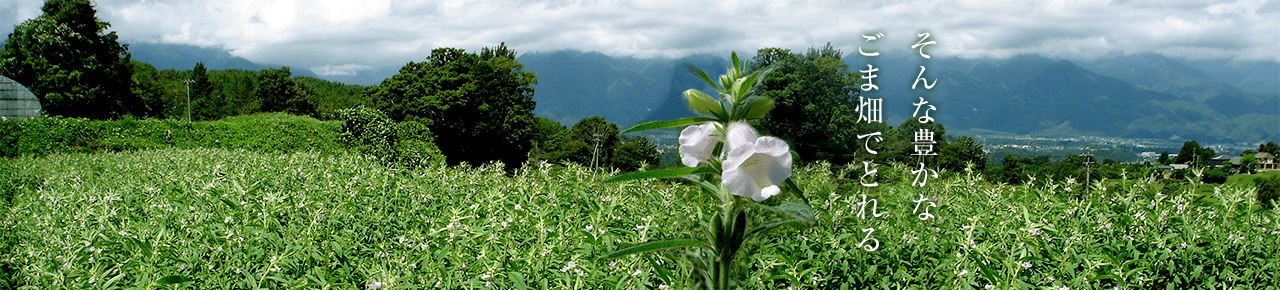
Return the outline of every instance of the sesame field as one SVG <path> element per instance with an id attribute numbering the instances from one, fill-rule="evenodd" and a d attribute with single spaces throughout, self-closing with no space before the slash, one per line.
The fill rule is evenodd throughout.
<path id="1" fill-rule="evenodd" d="M 239 149 L 174 148 L 115 152 L 65 153 L 5 159 L 0 165 L 0 289 L 682 289 L 690 270 L 679 249 L 607 260 L 600 257 L 623 246 L 651 240 L 698 237 L 709 200 L 693 186 L 660 180 L 600 183 L 611 174 L 573 165 L 535 164 L 509 174 L 496 165 L 402 169 L 356 154 L 262 152 Z M 1089 198 L 1077 198 L 1083 187 L 1072 180 L 1051 180 L 1035 186 L 990 184 L 976 174 L 949 172 L 921 187 L 911 186 L 909 177 L 868 190 L 820 163 L 797 168 L 794 178 L 813 204 L 817 223 L 808 229 L 768 233 L 745 247 L 750 256 L 739 269 L 744 289 L 1103 289 L 1276 289 L 1280 274 L 1280 215 L 1255 203 L 1256 188 L 1236 185 L 1189 186 L 1170 192 L 1142 177 L 1093 188 Z M 881 174 L 903 173 L 908 167 L 881 168 Z"/>

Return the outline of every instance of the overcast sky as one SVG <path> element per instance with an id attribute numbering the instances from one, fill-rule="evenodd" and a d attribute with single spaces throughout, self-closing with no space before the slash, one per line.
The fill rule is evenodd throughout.
<path id="1" fill-rule="evenodd" d="M 933 55 L 969 57 L 1001 57 L 1027 53 L 1059 58 L 1079 58 L 1148 52 L 1183 58 L 1220 58 L 1280 61 L 1280 0 L 1204 1 L 1086 1 L 965 1 L 832 1 L 710 1 L 690 0 L 636 1 L 318 1 L 262 0 L 194 1 L 96 0 L 99 15 L 127 42 L 151 42 L 219 46 L 254 62 L 306 67 L 321 75 L 349 74 L 375 67 L 398 67 L 409 61 L 421 61 L 436 47 L 455 47 L 473 50 L 503 42 L 521 53 L 567 49 L 600 52 L 612 56 L 677 57 L 698 53 L 725 55 L 732 50 L 750 54 L 760 47 L 780 47 L 801 50 L 829 42 L 849 55 L 866 43 L 863 34 L 880 32 L 886 36 L 875 43 L 880 51 L 908 50 L 920 31 L 928 31 L 937 44 L 930 48 Z M 39 16 L 42 0 L 6 0 L 0 3 L 0 26 L 9 31 L 24 20 Z"/>

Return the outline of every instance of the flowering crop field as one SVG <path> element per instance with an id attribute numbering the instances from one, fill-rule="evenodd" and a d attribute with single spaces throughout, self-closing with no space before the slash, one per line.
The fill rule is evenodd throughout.
<path id="1" fill-rule="evenodd" d="M 57 154 L 9 159 L 0 164 L 0 273 L 0 288 L 147 289 L 154 288 L 227 289 L 683 289 L 691 266 L 680 262 L 682 253 L 676 250 L 605 260 L 599 258 L 626 245 L 653 240 L 695 237 L 706 209 L 692 206 L 713 204 L 692 185 L 658 180 L 600 183 L 613 173 L 594 173 L 585 167 L 537 164 L 509 175 L 496 165 L 467 168 L 394 169 L 374 159 L 348 154 L 269 153 L 215 149 L 166 149 L 134 152 Z M 1255 188 L 1223 185 L 1210 193 L 1164 192 L 1158 184 L 1132 179 L 1093 188 L 1090 197 L 1079 199 L 1080 184 L 1054 180 L 1040 186 L 990 184 L 974 174 L 950 173 L 919 188 L 900 182 L 869 189 L 842 180 L 820 163 L 796 169 L 794 178 L 813 204 L 818 224 L 798 232 L 766 234 L 745 247 L 750 259 L 742 262 L 743 289 L 902 289 L 1037 289 L 1181 289 L 1214 288 L 1277 289 L 1280 278 L 1280 215 L 1254 204 Z M 937 207 L 922 207 L 933 216 L 921 220 L 916 200 L 926 199 Z"/>

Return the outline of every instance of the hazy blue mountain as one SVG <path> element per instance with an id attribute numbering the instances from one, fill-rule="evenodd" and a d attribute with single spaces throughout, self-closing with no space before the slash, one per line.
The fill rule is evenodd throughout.
<path id="1" fill-rule="evenodd" d="M 682 91 L 693 88 L 709 92 L 715 92 L 685 69 L 684 64 L 694 65 L 712 75 L 724 74 L 724 59 L 711 56 L 694 56 L 678 59 L 656 59 L 614 58 L 602 54 L 571 51 L 557 51 L 548 53 L 527 53 L 519 56 L 516 60 L 525 65 L 524 70 L 534 72 L 539 82 L 535 87 L 536 114 L 553 119 L 567 125 L 572 125 L 582 118 L 600 115 L 624 128 L 643 121 L 687 117 L 693 114 L 684 104 Z"/>
<path id="2" fill-rule="evenodd" d="M 913 115 L 914 104 L 922 97 L 937 108 L 930 115 L 956 133 L 991 132 L 1047 136 L 1087 136 L 1253 142 L 1264 140 L 1280 140 L 1280 95 L 1247 90 L 1223 81 L 1222 72 L 1151 54 L 1078 61 L 1061 60 L 1035 56 L 1020 56 L 1003 59 L 967 59 L 935 57 L 928 60 L 912 55 L 866 58 L 856 55 L 845 57 L 851 69 L 860 70 L 871 64 L 880 69 L 876 79 L 879 90 L 863 94 L 868 97 L 883 98 L 885 123 L 895 126 Z M 537 114 L 570 124 L 583 117 L 599 115 L 625 126 L 641 121 L 690 116 L 679 93 L 689 88 L 711 91 L 678 64 L 691 63 L 713 74 L 723 73 L 724 57 L 698 56 L 676 60 L 655 60 L 609 57 L 598 53 L 553 52 L 522 55 L 519 59 L 527 70 L 535 72 L 540 82 L 536 87 Z M 910 89 L 921 65 L 927 68 L 925 77 L 939 81 L 934 89 Z M 1256 64 L 1247 68 L 1265 72 L 1269 66 Z M 1266 84 L 1252 86 L 1266 89 Z M 1233 66 L 1223 65 L 1220 70 Z"/>
<path id="3" fill-rule="evenodd" d="M 920 96 L 938 109 L 929 114 L 957 135 L 974 132 L 995 132 L 1049 136 L 1090 136 L 1250 142 L 1280 139 L 1280 66 L 1273 62 L 1170 59 L 1153 53 L 1068 61 L 1035 56 L 1018 56 L 1002 59 L 923 58 L 913 54 L 866 58 L 855 54 L 844 58 L 852 70 L 860 70 L 871 64 L 880 69 L 876 81 L 880 91 L 864 92 L 864 96 L 884 99 L 884 120 L 893 127 L 911 117 Z M 693 65 L 714 76 L 724 73 L 724 56 L 697 55 L 678 59 L 641 59 L 573 51 L 523 53 L 517 59 L 540 80 L 535 87 L 536 114 L 570 125 L 585 117 L 599 115 L 623 127 L 646 121 L 686 117 L 694 114 L 685 107 L 681 92 L 691 88 L 709 92 L 713 90 L 685 70 L 684 64 Z M 212 69 L 256 69 L 278 67 L 252 63 L 220 49 L 180 45 L 139 43 L 129 45 L 133 58 L 161 68 L 189 69 L 199 60 Z M 374 86 L 397 72 L 399 67 L 362 70 L 358 75 L 317 77 L 327 80 Z M 935 89 L 910 88 L 922 66 L 927 67 L 926 78 L 938 80 Z M 292 68 L 297 76 L 316 76 L 304 68 Z"/>
<path id="4" fill-rule="evenodd" d="M 279 68 L 281 65 L 272 65 L 258 64 L 243 58 L 232 55 L 229 51 L 216 47 L 201 47 L 192 45 L 145 43 L 129 43 L 128 48 L 133 60 L 150 64 L 161 70 L 167 69 L 184 70 L 191 70 L 197 62 L 203 62 L 208 70 L 250 70 L 254 71 L 269 68 Z M 318 77 L 310 69 L 301 67 L 290 67 L 290 71 L 296 76 Z"/>

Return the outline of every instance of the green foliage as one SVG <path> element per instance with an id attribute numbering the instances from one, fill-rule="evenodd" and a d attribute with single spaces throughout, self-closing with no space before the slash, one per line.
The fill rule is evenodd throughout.
<path id="1" fill-rule="evenodd" d="M 623 137 L 614 149 L 610 157 L 609 164 L 614 168 L 624 171 L 634 171 L 641 170 L 648 166 L 652 166 L 659 165 L 659 154 L 655 145 L 643 136 L 635 136 L 633 137 Z"/>
<path id="2" fill-rule="evenodd" d="M 1157 163 L 1164 165 L 1172 164 L 1171 163 L 1172 160 L 1169 157 L 1169 153 L 1166 151 L 1162 151 L 1157 160 Z"/>
<path id="3" fill-rule="evenodd" d="M 922 145 L 932 145 L 932 153 L 941 155 L 941 149 L 951 146 L 946 140 L 946 129 L 942 124 L 937 122 L 921 123 L 916 118 L 908 118 L 896 128 L 886 131 L 884 140 L 879 142 L 871 142 L 882 144 L 882 150 L 873 158 L 881 163 L 897 162 L 907 164 L 916 164 L 923 163 L 928 167 L 937 167 L 948 161 L 937 156 L 916 155 L 915 136 L 921 130 L 932 132 L 935 144 L 922 143 Z M 966 156 L 954 156 L 958 158 L 973 158 L 977 152 L 968 152 Z M 964 145 L 973 147 L 976 143 Z M 969 148 L 961 151 L 968 151 L 973 149 Z M 922 151 L 928 147 L 921 147 Z M 864 142 L 865 140 L 858 140 Z"/>
<path id="4" fill-rule="evenodd" d="M 643 136 L 628 137 L 620 135 L 617 125 L 609 122 L 598 115 L 579 120 L 572 128 L 567 128 L 548 118 L 538 118 L 534 136 L 540 147 L 531 154 L 531 158 L 549 161 L 555 163 L 571 162 L 587 166 L 608 167 L 625 171 L 633 171 L 641 169 L 645 165 L 657 165 L 659 161 L 656 145 Z"/>
<path id="5" fill-rule="evenodd" d="M 314 98 L 316 106 L 321 118 L 333 118 L 336 112 L 343 109 L 354 108 L 361 105 L 361 97 L 366 87 L 359 85 L 352 85 L 340 83 L 309 77 L 297 77 L 296 80 L 302 83 Z"/>
<path id="6" fill-rule="evenodd" d="M 141 288 L 170 276 L 191 280 L 165 287 L 192 289 L 336 289 L 367 288 L 373 282 L 391 283 L 393 289 L 521 289 L 631 289 L 685 288 L 690 265 L 670 262 L 681 257 L 675 250 L 601 260 L 607 253 L 651 241 L 687 238 L 699 232 L 706 198 L 693 185 L 655 180 L 637 180 L 606 184 L 590 180 L 591 170 L 580 166 L 529 165 L 511 176 L 492 166 L 476 168 L 435 167 L 412 170 L 391 169 L 368 157 L 306 153 L 267 153 L 214 149 L 163 150 L 54 155 L 38 158 L 16 158 L 0 164 L 0 183 L 14 192 L 12 207 L 0 209 L 0 272 L 13 288 Z M 824 192 L 810 197 L 816 225 L 797 236 L 792 232 L 761 233 L 742 249 L 751 253 L 742 262 L 742 289 L 895 289 L 1012 288 L 1047 289 L 1137 288 L 1148 289 L 1251 288 L 1275 282 L 1280 244 L 1274 237 L 1276 212 L 1255 210 L 1252 189 L 1226 184 L 1214 199 L 1140 180 L 1118 180 L 1083 201 L 1054 194 L 1066 184 L 1059 178 L 1036 186 L 988 184 L 966 174 L 947 174 L 922 189 L 903 184 L 836 190 L 838 180 L 824 165 L 816 164 L 795 170 L 795 182 L 807 192 Z M 919 193 L 930 199 L 932 219 L 920 220 L 912 212 Z M 882 217 L 857 217 L 863 194 L 878 201 L 873 208 Z M 869 227 L 880 246 L 873 252 L 859 247 Z"/>
<path id="7" fill-rule="evenodd" d="M 986 154 L 981 143 L 968 136 L 962 136 L 953 140 L 939 150 L 938 158 L 942 159 L 942 168 L 951 171 L 959 172 L 964 170 L 969 165 L 973 166 L 972 170 L 979 172 L 983 172 L 986 167 Z"/>
<path id="8" fill-rule="evenodd" d="M 338 130 L 341 125 L 337 122 L 323 122 L 310 118 L 276 113 L 241 116 L 216 121 L 191 123 L 177 120 L 139 120 L 97 121 L 51 117 L 16 121 L 0 122 L 0 144 L 10 144 L 0 149 L 2 157 L 41 156 L 59 153 L 144 150 L 170 148 L 223 148 L 275 153 L 312 151 L 333 154 L 347 150 L 339 143 Z"/>
<path id="9" fill-rule="evenodd" d="M 1246 152 L 1241 159 L 1240 169 L 1239 170 L 1241 174 L 1251 174 L 1255 173 L 1260 163 L 1256 158 L 1255 154 Z"/>
<path id="10" fill-rule="evenodd" d="M 187 101 L 187 85 L 184 80 L 197 80 L 203 74 L 209 86 L 202 89 L 200 84 L 193 83 L 191 101 L 194 120 L 214 120 L 234 116 L 251 114 L 263 111 L 264 100 L 259 98 L 259 92 L 277 102 L 284 102 L 282 111 L 327 119 L 333 118 L 337 110 L 358 106 L 365 87 L 356 85 L 346 85 L 308 77 L 285 77 L 284 68 L 258 71 L 232 70 L 207 70 L 199 74 L 200 67 L 185 71 L 167 70 L 157 70 L 149 64 L 132 62 L 133 93 L 142 100 L 142 117 L 157 118 L 186 119 Z M 266 78 L 268 87 L 258 90 L 261 78 Z M 281 105 L 273 103 L 273 107 Z"/>
<path id="11" fill-rule="evenodd" d="M 1280 144 L 1278 144 L 1273 141 L 1268 141 L 1265 143 L 1259 144 L 1258 152 L 1267 152 L 1275 156 L 1280 156 Z"/>
<path id="12" fill-rule="evenodd" d="M 1270 177 L 1256 177 L 1253 181 L 1257 189 L 1256 202 L 1267 209 L 1275 209 L 1275 207 L 1280 201 L 1280 176 L 1272 176 Z"/>
<path id="13" fill-rule="evenodd" d="M 232 105 L 226 95 L 217 93 L 212 83 L 210 82 L 208 72 L 203 63 L 197 63 L 189 73 L 189 78 L 182 80 L 189 95 L 191 120 L 199 120 L 204 121 L 215 120 L 235 115 L 232 111 Z"/>
<path id="14" fill-rule="evenodd" d="M 141 116 L 147 113 L 141 99 L 131 91 L 132 80 L 129 55 L 126 46 L 119 43 L 115 32 L 106 32 L 109 24 L 98 19 L 92 3 L 87 0 L 50 0 L 42 6 L 43 15 L 26 21 L 15 27 L 13 32 L 5 42 L 5 47 L 0 53 L 0 75 L 5 75 L 30 89 L 41 101 L 44 111 L 51 115 L 60 116 L 105 119 L 126 115 Z"/>
<path id="15" fill-rule="evenodd" d="M 1226 170 L 1220 167 L 1215 167 L 1204 171 L 1204 175 L 1201 180 L 1206 183 L 1217 184 L 1222 184 L 1226 182 L 1229 174 Z"/>
<path id="16" fill-rule="evenodd" d="M 162 84 L 162 77 L 159 71 L 153 66 L 149 64 L 130 60 L 132 84 L 130 87 L 132 94 L 140 99 L 140 108 L 137 110 L 142 113 L 136 117 L 147 118 L 159 118 L 167 116 L 166 110 L 170 110 L 179 107 L 186 108 L 185 103 L 178 104 L 176 100 L 167 96 Z"/>
<path id="17" fill-rule="evenodd" d="M 1001 163 L 1000 180 L 1007 184 L 1014 185 L 1021 183 L 1023 178 L 1023 171 L 1021 168 L 1021 163 L 1017 158 L 1006 154 Z"/>
<path id="18" fill-rule="evenodd" d="M 436 143 L 451 164 L 467 163 L 478 164 L 499 159 L 512 168 L 526 160 L 535 121 L 532 112 L 534 108 L 532 85 L 537 83 L 533 73 L 521 70 L 522 65 L 515 61 L 515 52 L 502 45 L 495 48 L 483 48 L 480 55 L 453 48 L 438 48 L 423 62 L 411 62 L 402 67 L 399 73 L 366 91 L 365 103 L 386 113 L 392 120 L 421 122 L 437 135 Z"/>
<path id="19" fill-rule="evenodd" d="M 261 103 L 261 112 L 285 112 L 297 115 L 317 116 L 318 111 L 312 96 L 304 83 L 291 77 L 291 73 L 288 67 L 283 67 L 279 69 L 265 69 L 260 72 L 257 85 L 254 94 Z"/>
<path id="20" fill-rule="evenodd" d="M 859 76 L 848 69 L 848 65 L 841 60 L 841 52 L 828 45 L 820 50 L 811 48 L 808 54 L 791 53 L 789 49 L 767 48 L 759 50 L 752 60 L 751 71 L 769 70 L 758 90 L 762 96 L 773 100 L 774 108 L 758 122 L 757 128 L 764 132 L 788 141 L 799 155 L 808 158 L 823 159 L 842 158 L 841 154 L 852 153 L 862 146 L 855 136 L 859 133 L 868 133 L 888 127 L 867 128 L 858 122 L 857 115 L 853 115 L 859 93 Z"/>
<path id="21" fill-rule="evenodd" d="M 1181 164 L 1188 164 L 1197 167 L 1202 167 L 1208 164 L 1209 160 L 1216 156 L 1216 154 L 1212 149 L 1205 147 L 1203 148 L 1194 140 L 1184 142 L 1184 143 L 1176 158 L 1174 159 L 1174 163 Z"/>
<path id="22" fill-rule="evenodd" d="M 437 166 L 444 165 L 444 158 L 434 144 L 431 133 L 427 127 L 418 122 L 408 121 L 397 123 L 393 121 L 380 111 L 373 108 L 360 108 L 340 110 L 336 115 L 343 123 L 340 135 L 344 143 L 354 148 L 356 151 L 376 157 L 388 164 L 394 163 L 403 165 L 411 168 Z"/>

